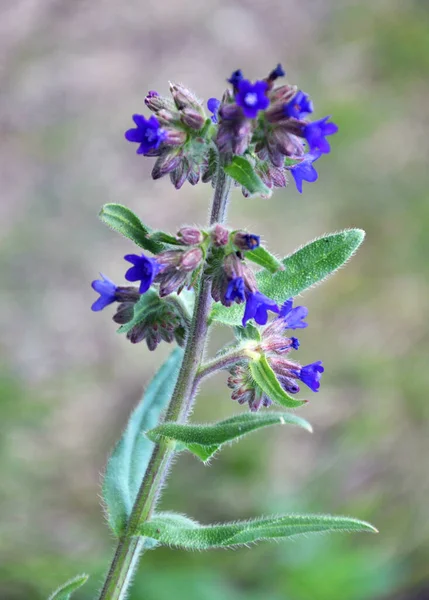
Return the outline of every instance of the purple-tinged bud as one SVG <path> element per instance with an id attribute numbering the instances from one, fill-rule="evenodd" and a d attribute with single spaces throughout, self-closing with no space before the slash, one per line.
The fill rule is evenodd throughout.
<path id="1" fill-rule="evenodd" d="M 201 130 L 205 123 L 205 118 L 198 112 L 190 108 L 186 108 L 181 111 L 181 119 L 184 124 L 193 129 L 197 131 Z"/>
<path id="2" fill-rule="evenodd" d="M 171 99 L 161 96 L 155 91 L 149 91 L 144 100 L 146 105 L 152 112 L 157 113 L 162 110 L 166 110 L 170 112 L 175 112 L 176 109 L 174 104 Z"/>
<path id="3" fill-rule="evenodd" d="M 200 265 L 204 257 L 203 253 L 200 247 L 196 247 L 198 248 L 193 248 L 186 251 L 182 254 L 179 266 L 180 269 L 187 272 L 193 271 Z"/>
<path id="4" fill-rule="evenodd" d="M 194 227 L 185 226 L 180 229 L 177 234 L 177 238 L 185 245 L 194 245 L 201 244 L 204 238 L 202 231 Z"/>
<path id="5" fill-rule="evenodd" d="M 169 269 L 164 273 L 163 273 L 161 281 L 160 280 L 159 294 L 162 298 L 176 291 L 180 293 L 181 289 L 185 286 L 187 277 L 187 273 L 178 269 Z"/>
<path id="6" fill-rule="evenodd" d="M 180 163 L 174 171 L 170 172 L 170 177 L 171 181 L 176 189 L 180 189 L 186 181 L 188 174 L 190 170 L 190 166 L 188 160 L 183 156 Z"/>
<path id="7" fill-rule="evenodd" d="M 113 317 L 113 321 L 118 324 L 122 325 L 131 321 L 134 315 L 134 302 L 124 302 L 118 305 L 117 311 Z"/>
<path id="8" fill-rule="evenodd" d="M 227 246 L 229 239 L 229 232 L 226 228 L 219 224 L 216 224 L 213 229 L 211 235 L 214 246 L 218 247 Z"/>
<path id="9" fill-rule="evenodd" d="M 182 85 L 173 83 L 170 83 L 170 90 L 172 94 L 175 104 L 179 110 L 190 108 L 202 112 L 201 104 L 198 98 L 188 89 Z"/>
<path id="10" fill-rule="evenodd" d="M 136 287 L 130 286 L 118 286 L 116 289 L 116 300 L 121 303 L 126 302 L 131 302 L 133 303 L 139 300 L 141 295 Z"/>
<path id="11" fill-rule="evenodd" d="M 292 98 L 296 94 L 297 90 L 297 86 L 293 86 L 288 84 L 275 88 L 270 91 L 270 96 L 271 106 L 278 103 L 282 106 Z"/>
<path id="12" fill-rule="evenodd" d="M 192 162 L 187 177 L 188 180 L 191 185 L 196 185 L 198 182 L 200 178 L 200 167 L 197 162 Z"/>
<path id="13" fill-rule="evenodd" d="M 180 123 L 179 113 L 168 110 L 163 108 L 156 113 L 156 117 L 161 124 L 165 126 L 175 126 Z"/>
<path id="14" fill-rule="evenodd" d="M 187 138 L 186 132 L 180 130 L 174 129 L 166 129 L 165 132 L 164 144 L 171 146 L 180 146 L 184 144 Z"/>
<path id="15" fill-rule="evenodd" d="M 173 171 L 179 166 L 182 160 L 181 154 L 179 150 L 170 150 L 161 155 L 156 161 L 152 170 L 152 178 L 156 180 Z"/>
<path id="16" fill-rule="evenodd" d="M 268 76 L 267 81 L 272 84 L 275 80 L 286 75 L 284 70 L 281 64 L 279 63 L 276 67 L 276 68 L 272 70 Z"/>
<path id="17" fill-rule="evenodd" d="M 260 243 L 260 236 L 253 234 L 246 233 L 246 232 L 239 231 L 234 234 L 233 240 L 233 244 L 239 249 L 244 251 L 253 250 L 258 247 L 259 247 Z"/>
<path id="18" fill-rule="evenodd" d="M 270 169 L 270 173 L 274 186 L 279 188 L 284 187 L 286 187 L 287 183 L 287 180 L 286 175 L 283 169 L 274 167 Z"/>
<path id="19" fill-rule="evenodd" d="M 219 116 L 222 120 L 230 121 L 234 121 L 243 119 L 243 111 L 241 107 L 236 104 L 226 104 L 221 106 L 218 112 Z"/>

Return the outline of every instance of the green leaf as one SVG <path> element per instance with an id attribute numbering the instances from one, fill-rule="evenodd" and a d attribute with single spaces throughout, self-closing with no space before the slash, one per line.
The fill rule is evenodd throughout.
<path id="1" fill-rule="evenodd" d="M 271 197 L 272 192 L 263 182 L 255 172 L 248 160 L 241 156 L 234 156 L 230 164 L 224 167 L 225 172 L 236 181 L 248 190 L 252 194 L 258 194 L 265 197 Z"/>
<path id="2" fill-rule="evenodd" d="M 311 242 L 283 260 L 284 270 L 273 274 L 266 270 L 262 270 L 256 274 L 258 289 L 264 294 L 281 304 L 289 298 L 299 294 L 327 277 L 348 261 L 363 241 L 365 234 L 363 230 L 357 229 L 351 229 L 335 234 L 331 234 Z M 230 307 L 226 307 L 219 303 L 215 303 L 210 316 L 210 321 L 216 321 L 229 325 L 240 325 L 244 311 L 243 305 L 234 304 Z"/>
<path id="3" fill-rule="evenodd" d="M 205 462 L 226 443 L 239 439 L 245 435 L 260 428 L 272 425 L 285 424 L 297 425 L 311 432 L 311 425 L 306 421 L 290 413 L 268 412 L 261 413 L 244 413 L 214 424 L 203 425 L 168 423 L 164 423 L 145 433 L 152 441 L 157 442 L 163 439 L 170 439 L 180 443 L 183 448 L 188 450 Z"/>
<path id="4" fill-rule="evenodd" d="M 119 536 L 124 532 L 130 514 L 151 455 L 153 443 L 141 433 L 147 430 L 151 429 L 158 424 L 161 413 L 166 407 L 169 401 L 176 382 L 183 355 L 183 349 L 176 348 L 151 381 L 141 401 L 131 415 L 127 426 L 108 461 L 103 483 L 103 495 L 106 507 L 109 524 L 114 532 Z"/>
<path id="5" fill-rule="evenodd" d="M 162 231 L 156 231 L 150 235 L 150 240 L 162 244 L 166 244 L 176 246 L 180 246 L 184 244 L 181 241 L 172 235 Z"/>
<path id="6" fill-rule="evenodd" d="M 49 600 L 69 600 L 73 592 L 85 584 L 89 576 L 85 574 L 83 574 L 75 577 L 64 584 L 57 589 L 49 598 Z"/>
<path id="7" fill-rule="evenodd" d="M 110 203 L 104 205 L 101 210 L 99 215 L 101 220 L 110 228 L 120 233 L 127 238 L 131 240 L 137 245 L 155 254 L 157 254 L 164 249 L 164 245 L 160 242 L 151 240 L 150 237 L 151 231 L 149 227 L 145 226 L 137 216 L 131 210 L 124 206 L 119 204 Z"/>
<path id="8" fill-rule="evenodd" d="M 234 332 L 237 339 L 241 341 L 253 340 L 254 341 L 260 341 L 261 337 L 259 329 L 252 323 L 247 323 L 246 326 L 247 327 L 237 326 L 234 327 Z"/>
<path id="9" fill-rule="evenodd" d="M 203 526 L 185 516 L 172 513 L 159 513 L 150 521 L 143 524 L 140 530 L 140 534 L 158 540 L 161 544 L 189 550 L 204 550 L 213 548 L 232 547 L 256 542 L 262 540 L 278 540 L 293 536 L 311 533 L 341 531 L 346 532 L 361 531 L 377 533 L 376 529 L 369 523 L 348 517 L 338 517 L 327 515 L 287 515 L 278 517 L 262 518 L 248 521 L 227 523 L 219 525 Z"/>
<path id="10" fill-rule="evenodd" d="M 132 320 L 119 327 L 117 331 L 119 333 L 128 333 L 134 326 L 139 324 L 141 320 L 147 318 L 152 312 L 157 310 L 160 308 L 160 304 L 163 302 L 156 291 L 150 288 L 146 293 L 142 294 L 137 302 L 135 303 L 133 311 L 133 316 Z"/>
<path id="11" fill-rule="evenodd" d="M 272 401 L 289 408 L 295 408 L 303 405 L 306 402 L 293 399 L 286 391 L 285 391 L 279 382 L 273 370 L 269 364 L 265 356 L 261 355 L 259 359 L 249 361 L 249 366 L 251 374 L 255 382 L 261 389 Z"/>
<path id="12" fill-rule="evenodd" d="M 248 259 L 262 267 L 266 269 L 271 273 L 275 273 L 280 270 L 284 270 L 283 264 L 273 255 L 265 248 L 261 246 L 255 249 L 250 251 L 246 251 L 245 258 Z"/>

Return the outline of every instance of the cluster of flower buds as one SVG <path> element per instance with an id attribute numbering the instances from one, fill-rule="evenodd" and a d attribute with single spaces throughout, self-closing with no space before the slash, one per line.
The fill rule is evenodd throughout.
<path id="1" fill-rule="evenodd" d="M 295 337 L 288 337 L 285 331 L 306 328 L 307 324 L 304 320 L 308 313 L 307 307 L 301 306 L 293 307 L 293 302 L 290 298 L 281 308 L 277 318 L 267 325 L 261 333 L 261 340 L 254 348 L 256 352 L 260 352 L 265 355 L 279 382 L 285 391 L 290 394 L 295 394 L 299 392 L 300 388 L 297 382 L 301 381 L 305 384 L 314 392 L 319 391 L 321 375 L 324 371 L 321 360 L 302 367 L 299 363 L 289 359 L 290 351 L 299 349 L 299 340 Z M 233 366 L 230 370 L 230 376 L 228 380 L 228 385 L 232 390 L 232 399 L 237 401 L 241 404 L 248 403 L 251 411 L 257 411 L 262 406 L 270 406 L 272 401 L 258 386 L 252 377 L 248 364 L 244 361 Z"/>
<path id="2" fill-rule="evenodd" d="M 192 92 L 182 85 L 170 84 L 171 98 L 160 96 L 156 91 L 150 91 L 145 98 L 146 105 L 154 114 L 148 119 L 141 115 L 133 115 L 136 127 L 127 131 L 125 136 L 128 141 L 139 143 L 137 153 L 157 157 L 152 173 L 153 178 L 157 179 L 169 173 L 171 180 L 178 190 L 186 180 L 195 185 L 201 176 L 204 182 L 215 180 L 218 161 L 213 142 L 222 155 L 245 155 L 252 163 L 254 170 L 268 188 L 287 186 L 287 171 L 292 174 L 298 190 L 301 194 L 303 181 L 312 182 L 317 181 L 318 175 L 313 165 L 322 155 L 330 152 L 330 145 L 326 137 L 337 132 L 338 126 L 327 117 L 311 122 L 307 118 L 313 111 L 313 105 L 308 95 L 291 84 L 276 86 L 275 82 L 286 74 L 280 64 L 264 79 L 252 82 L 244 78 L 241 70 L 234 71 L 228 81 L 232 88 L 226 90 L 221 101 L 211 97 L 206 104 L 212 114 L 211 119 L 207 118 L 201 102 Z M 243 187 L 243 195 L 249 195 L 248 190 Z"/>
<path id="3" fill-rule="evenodd" d="M 210 141 L 209 137 L 212 123 L 207 117 L 200 101 L 191 91 L 181 85 L 170 83 L 171 98 L 160 96 L 156 91 L 150 91 L 145 98 L 145 104 L 154 114 L 148 119 L 139 114 L 132 116 L 136 127 L 126 131 L 125 136 L 128 141 L 139 143 L 137 153 L 148 156 L 157 157 L 152 173 L 153 179 L 158 179 L 169 173 L 172 183 L 179 190 L 187 179 L 193 186 L 199 181 L 202 165 L 206 162 Z"/>

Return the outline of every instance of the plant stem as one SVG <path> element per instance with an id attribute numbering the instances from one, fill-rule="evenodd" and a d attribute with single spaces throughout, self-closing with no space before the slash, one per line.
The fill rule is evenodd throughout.
<path id="1" fill-rule="evenodd" d="M 111 567 L 100 595 L 99 600 L 124 600 L 134 571 L 138 564 L 139 557 L 144 549 L 144 538 L 138 536 L 139 526 L 149 519 L 155 507 L 169 469 L 174 451 L 172 443 L 165 441 L 155 445 L 150 461 L 141 485 L 124 535 L 120 538 Z M 166 421 L 186 422 L 192 407 L 197 373 L 204 356 L 208 327 L 207 323 L 211 302 L 211 281 L 202 277 L 197 296 L 191 325 L 187 339 L 183 361 L 175 388 L 165 417 Z M 224 222 L 232 183 L 231 178 L 226 175 L 223 168 L 227 157 L 220 157 L 216 183 L 210 215 L 210 225 Z"/>
<path id="2" fill-rule="evenodd" d="M 248 356 L 244 353 L 242 348 L 233 352 L 228 353 L 224 354 L 205 363 L 201 365 L 198 371 L 195 380 L 196 385 L 204 378 L 220 370 L 226 369 L 240 361 L 244 359 L 248 359 Z"/>

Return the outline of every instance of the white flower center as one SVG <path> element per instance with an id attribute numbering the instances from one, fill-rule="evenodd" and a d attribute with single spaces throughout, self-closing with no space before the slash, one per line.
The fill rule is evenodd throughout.
<path id="1" fill-rule="evenodd" d="M 245 99 L 245 104 L 249 106 L 253 106 L 257 103 L 258 99 L 257 95 L 258 94 L 249 92 L 249 93 L 246 94 Z"/>

